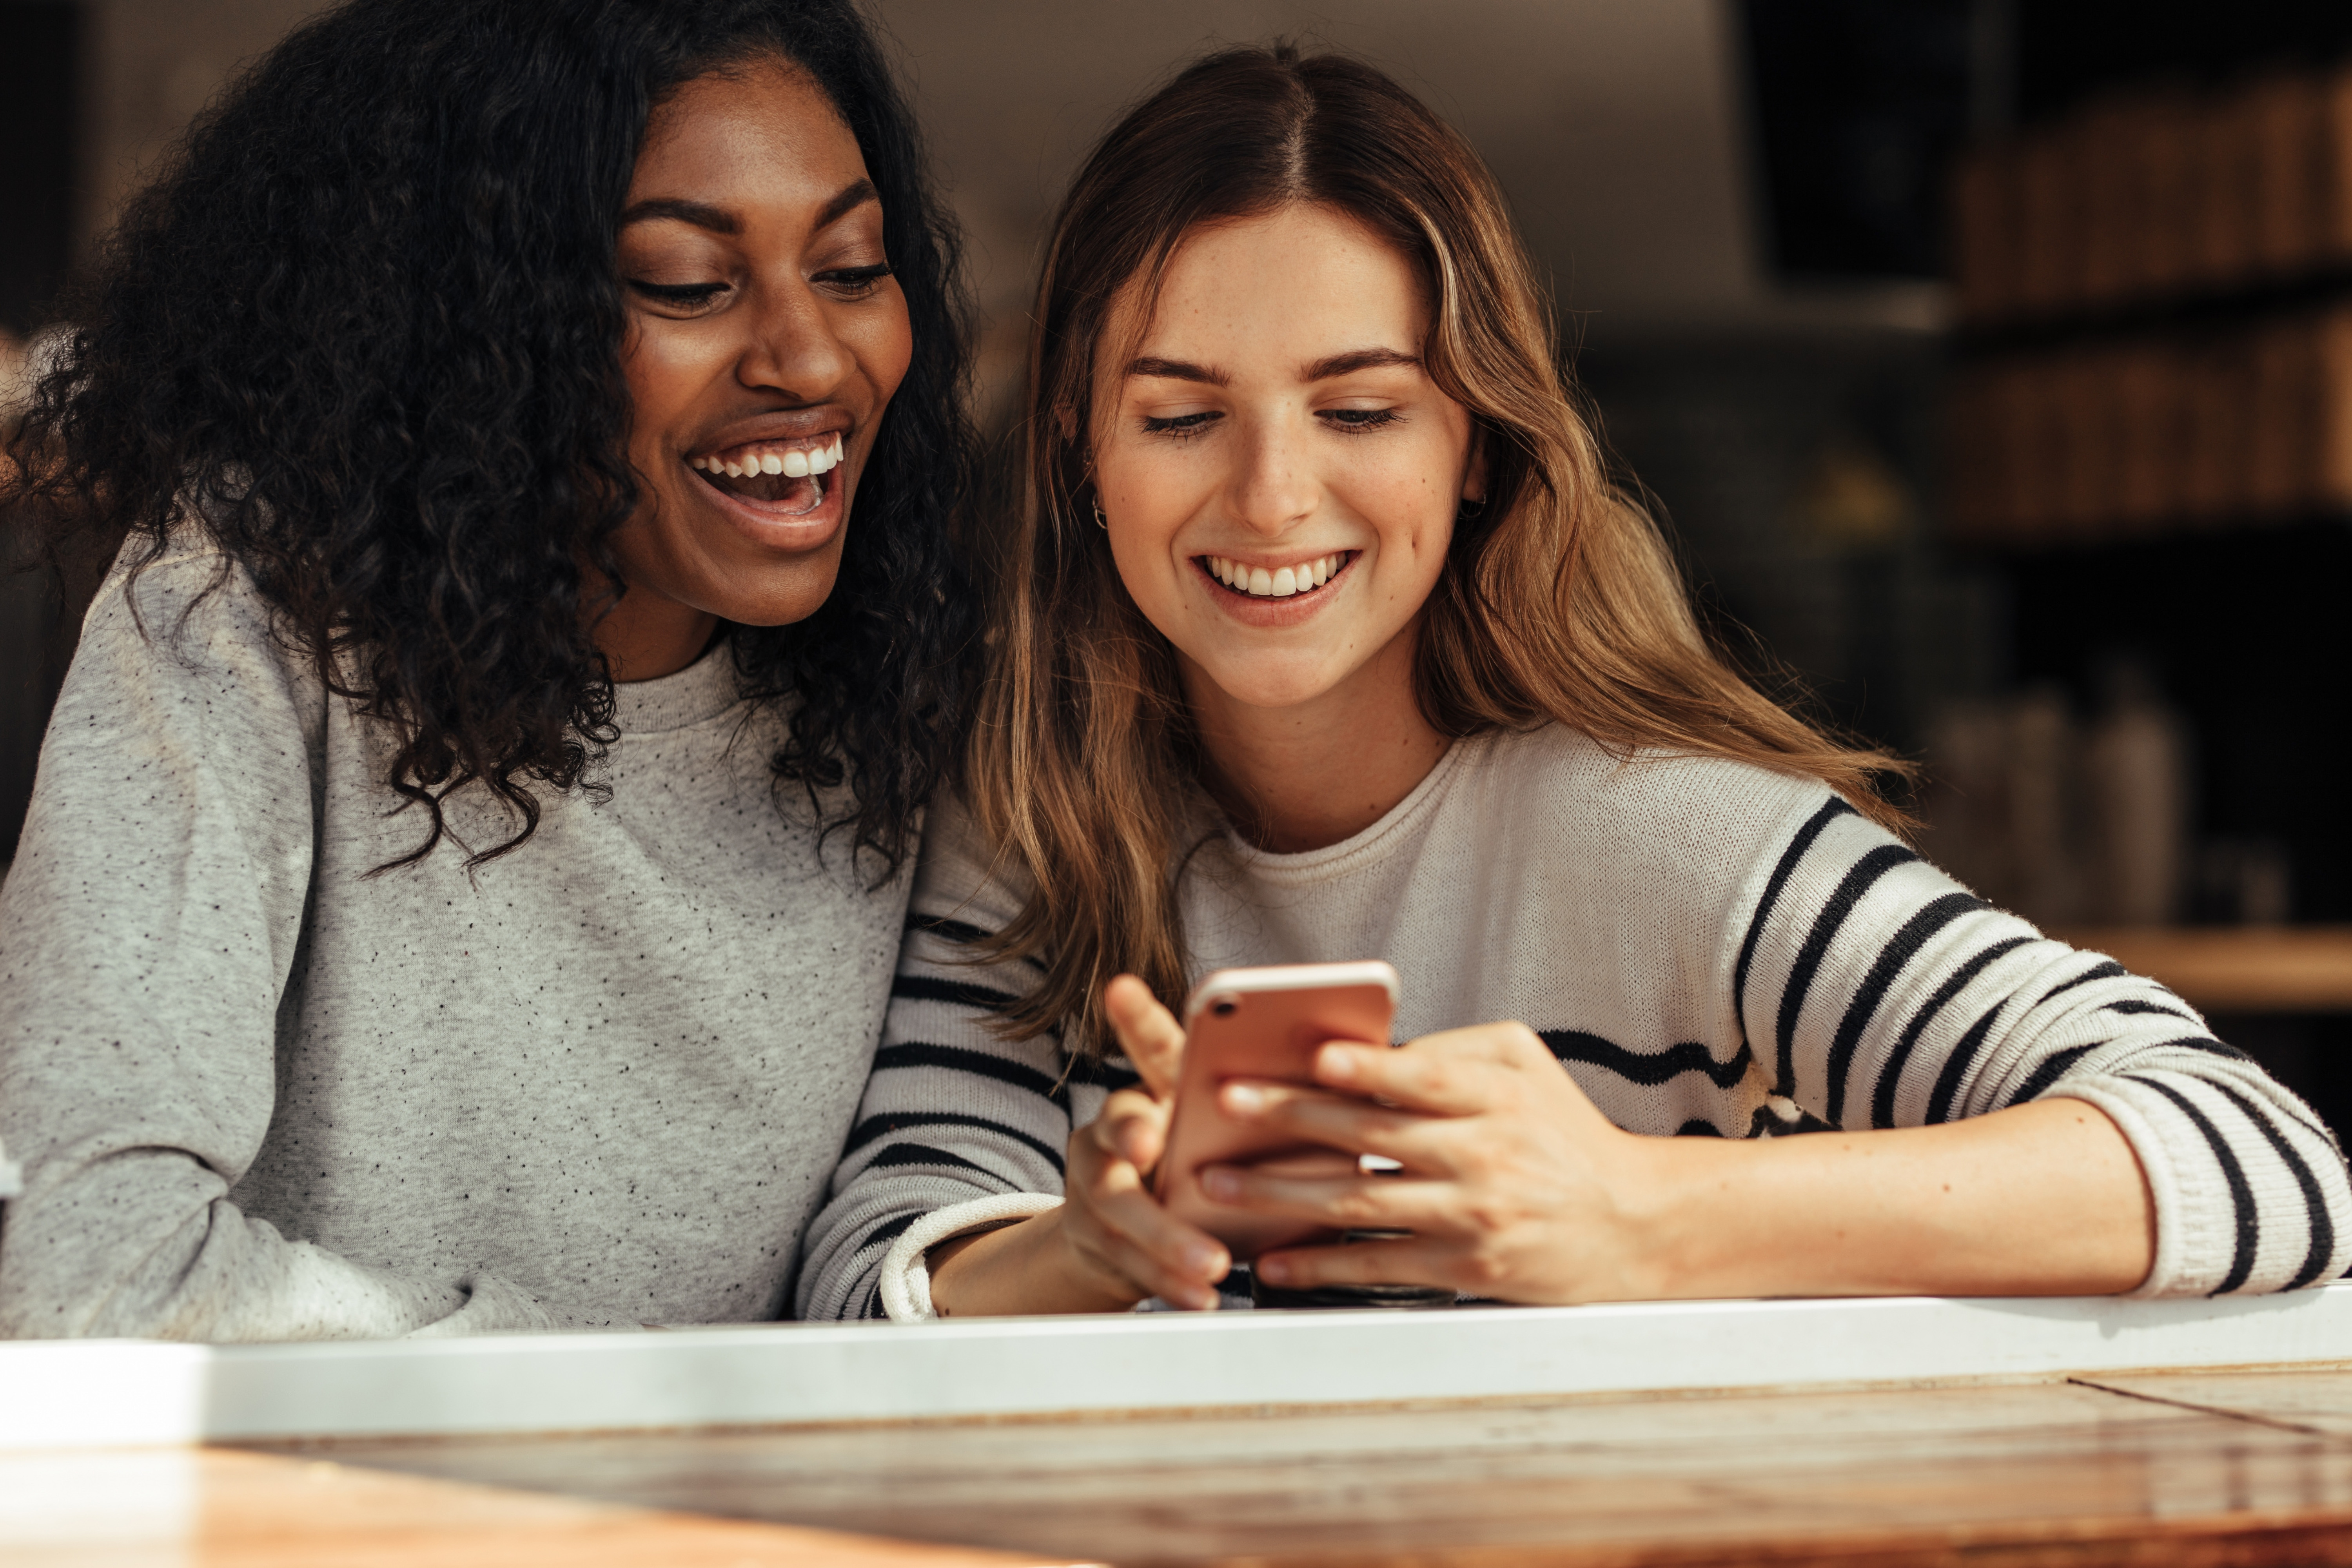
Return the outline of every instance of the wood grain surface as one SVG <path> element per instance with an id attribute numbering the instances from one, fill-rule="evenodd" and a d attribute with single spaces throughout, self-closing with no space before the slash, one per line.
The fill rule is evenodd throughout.
<path id="1" fill-rule="evenodd" d="M 1041 1558 L 723 1518 L 704 1518 L 308 1459 L 214 1449 L 185 1448 L 0 1456 L 0 1563 L 13 1568 L 1015 1568 Z"/>
<path id="2" fill-rule="evenodd" d="M 2195 1409 L 2225 1413 L 2289 1429 L 2352 1440 L 2352 1370 L 2298 1367 L 2232 1369 L 2098 1377 L 2093 1384 L 2135 1396 Z"/>
<path id="3" fill-rule="evenodd" d="M 2222 928 L 2079 928 L 2052 932 L 2074 946 L 2106 953 L 2135 972 L 2157 979 L 2201 1009 L 2227 1012 L 2352 1011 L 2352 926 Z"/>
<path id="4" fill-rule="evenodd" d="M 1048 1559 L 1143 1563 L 1569 1565 L 1579 1568 L 1816 1562 L 1849 1566 L 2352 1563 L 2352 1368 L 2290 1373 L 1852 1391 L 1551 1400 L 1335 1412 L 1288 1411 L 568 1437 L 336 1443 L 282 1453 L 645 1509 L 1010 1550 Z"/>

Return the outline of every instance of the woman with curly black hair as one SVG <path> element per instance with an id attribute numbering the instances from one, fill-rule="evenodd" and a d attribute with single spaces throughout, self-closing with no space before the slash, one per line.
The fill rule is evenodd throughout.
<path id="1" fill-rule="evenodd" d="M 60 521 L 55 544 L 127 540 L 93 606 L 44 749 L 35 802 L 0 906 L 0 1138 L 25 1170 L 0 1245 L 0 1333 L 257 1340 L 760 1319 L 788 1302 L 796 1243 L 848 1129 L 886 1004 L 919 809 L 952 746 L 969 612 L 945 541 L 969 456 L 956 253 L 905 108 L 853 0 L 365 0 L 308 23 L 236 83 L 128 214 L 13 447 L 3 495 Z"/>

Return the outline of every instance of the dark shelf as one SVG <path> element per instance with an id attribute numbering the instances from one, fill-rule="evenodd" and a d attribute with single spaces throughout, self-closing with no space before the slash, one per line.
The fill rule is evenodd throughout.
<path id="1" fill-rule="evenodd" d="M 2305 313 L 2336 303 L 2352 302 L 2352 263 L 2342 263 L 2291 278 L 2162 299 L 2086 308 L 2054 317 L 1963 326 L 1953 336 L 1954 348 L 1962 358 L 1976 359 L 2146 337 L 2231 329 Z"/>
<path id="2" fill-rule="evenodd" d="M 2238 513 L 2204 517 L 2179 517 L 2156 523 L 2136 522 L 2057 533 L 2047 532 L 2028 536 L 1948 534 L 1945 544 L 1956 556 L 1991 563 L 2065 563 L 2078 559 L 2092 566 L 2118 552 L 2135 553 L 2175 548 L 2272 542 L 2285 537 L 2336 535 L 2352 540 L 2352 512 L 2332 510 L 2259 517 Z"/>

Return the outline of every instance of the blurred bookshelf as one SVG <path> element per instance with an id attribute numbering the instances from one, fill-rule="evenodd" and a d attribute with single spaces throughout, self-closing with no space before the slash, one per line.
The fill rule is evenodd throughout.
<path id="1" fill-rule="evenodd" d="M 2217 87 L 2158 86 L 2110 91 L 2042 126 L 1979 146 L 1959 159 L 1952 182 L 1952 252 L 1962 329 L 1951 409 L 1951 530 L 1957 541 L 2022 550 L 2352 514 L 2352 67 L 2288 64 Z"/>
<path id="2" fill-rule="evenodd" d="M 1805 637 L 1826 612 L 1772 614 L 1766 575 L 1696 528 L 1688 532 L 1733 621 L 1750 625 L 1823 692 L 1840 721 L 1924 760 L 1921 848 L 1991 901 L 2168 984 L 2341 1127 L 2352 1131 L 2352 733 L 2343 599 L 2352 578 L 2352 5 L 2274 0 L 1740 0 L 1763 257 L 1789 291 L 1938 275 L 1950 286 L 1951 325 L 1916 369 L 1930 387 L 1925 461 L 1907 455 L 1890 395 L 1854 400 L 1845 437 L 1917 487 L 1921 529 L 1887 542 L 1841 547 L 1785 528 L 1786 576 L 1810 572 L 1853 626 L 1888 622 L 1887 658 L 1835 659 Z M 1748 463 L 1744 484 L 1774 483 L 1766 467 Z"/>
<path id="3" fill-rule="evenodd" d="M 2033 722 L 2090 738 L 2042 771 L 2042 836 L 2009 844 L 2012 868 L 2074 857 L 2077 884 L 2018 885 L 2055 901 L 2029 918 L 2169 985 L 2344 1126 L 2352 1123 L 2352 827 L 2341 803 L 2352 760 L 2342 600 L 2352 575 L 2352 5 L 2045 0 L 2006 7 L 2009 115 L 1978 120 L 1948 170 L 1944 240 L 1956 308 L 1948 346 L 1942 533 L 1953 558 L 1997 574 L 2007 592 L 2008 749 L 1994 761 L 2020 778 Z M 2172 894 L 2126 922 L 2098 892 L 2099 863 L 2126 850 L 2171 860 Z M 2099 763 L 2095 736 L 2131 714 L 2174 750 L 2161 769 L 2157 741 Z M 2052 800 L 2101 768 L 2089 810 Z M 2138 809 L 2138 826 L 2124 827 L 2108 805 Z"/>

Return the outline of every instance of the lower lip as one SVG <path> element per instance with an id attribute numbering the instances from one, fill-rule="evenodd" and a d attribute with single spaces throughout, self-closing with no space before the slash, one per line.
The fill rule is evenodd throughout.
<path id="1" fill-rule="evenodd" d="M 1245 626 L 1278 629 L 1296 626 L 1313 616 L 1331 598 L 1361 556 L 1361 551 L 1349 552 L 1346 562 L 1319 587 L 1308 593 L 1278 597 L 1246 595 L 1218 581 L 1197 557 L 1192 563 L 1222 610 Z"/>
<path id="2" fill-rule="evenodd" d="M 827 547 L 839 532 L 844 516 L 842 499 L 847 468 L 845 459 L 825 472 L 823 497 L 814 508 L 801 512 L 789 511 L 782 505 L 767 503 L 746 498 L 710 483 L 698 470 L 687 469 L 694 489 L 713 502 L 751 542 L 764 549 L 787 553 L 803 553 Z"/>

